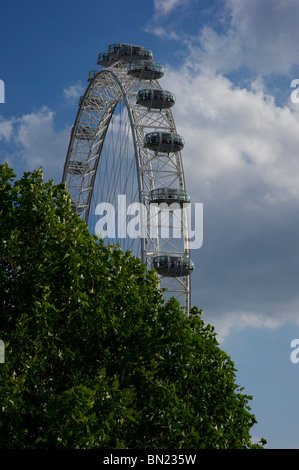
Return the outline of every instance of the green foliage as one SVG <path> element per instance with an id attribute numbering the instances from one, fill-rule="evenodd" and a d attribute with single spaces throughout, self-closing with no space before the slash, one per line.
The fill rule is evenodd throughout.
<path id="1" fill-rule="evenodd" d="M 173 299 L 165 304 L 158 288 L 156 272 L 147 272 L 143 263 L 116 247 L 106 247 L 90 234 L 85 223 L 71 211 L 70 198 L 63 184 L 55 186 L 52 181 L 44 183 L 41 170 L 26 174 L 16 182 L 13 172 L 6 164 L 0 167 L 0 212 L 1 222 L 0 247 L 0 337 L 5 343 L 5 363 L 0 365 L 0 448 L 252 448 L 249 431 L 255 421 L 248 405 L 250 399 L 235 383 L 235 370 L 233 362 L 219 347 L 213 327 L 205 325 L 200 311 L 194 307 L 189 318 L 184 316 L 178 302 Z"/>

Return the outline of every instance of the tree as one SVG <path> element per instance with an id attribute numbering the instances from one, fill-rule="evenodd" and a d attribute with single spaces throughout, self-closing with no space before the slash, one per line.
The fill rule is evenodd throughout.
<path id="1" fill-rule="evenodd" d="M 43 183 L 42 169 L 25 175 L 18 181 L 6 163 L 0 167 L 0 200 L 1 224 L 0 247 L 0 337 L 5 343 L 5 363 L 0 365 L 0 448 L 9 448 L 251 448 L 250 429 L 256 421 L 248 405 L 250 399 L 235 383 L 234 362 L 219 348 L 213 326 L 204 324 L 201 311 L 194 307 L 187 319 L 176 299 L 165 302 L 158 288 L 158 278 L 154 271 L 148 272 L 140 260 L 114 246 L 106 247 L 91 235 L 86 224 L 71 210 L 70 197 L 63 184 Z"/>

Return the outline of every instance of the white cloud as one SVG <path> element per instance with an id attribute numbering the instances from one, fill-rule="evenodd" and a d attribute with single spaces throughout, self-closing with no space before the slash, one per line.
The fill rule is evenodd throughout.
<path id="1" fill-rule="evenodd" d="M 19 117 L 0 122 L 0 128 L 6 129 L 6 135 L 10 145 L 8 161 L 20 177 L 19 171 L 32 171 L 42 166 L 45 174 L 45 179 L 55 178 L 55 182 L 60 182 L 70 134 L 70 127 L 57 131 L 54 123 L 55 113 L 46 106 Z"/>
<path id="2" fill-rule="evenodd" d="M 297 0 L 292 0 L 287 2 L 279 0 L 263 0 L 263 2 L 256 0 L 227 0 L 231 10 L 232 26 L 237 32 L 238 39 L 242 42 L 243 49 L 251 54 L 244 54 L 244 59 L 250 62 L 251 66 L 260 72 L 289 74 L 293 66 L 298 64 L 298 56 L 296 44 L 298 44 L 299 36 L 298 24 L 299 4 Z"/>
<path id="3" fill-rule="evenodd" d="M 201 70 L 205 70 L 210 73 L 227 73 L 239 68 L 243 65 L 243 53 L 241 43 L 236 34 L 231 29 L 227 30 L 225 34 L 220 34 L 208 25 L 204 25 L 197 36 L 192 36 L 185 39 L 185 44 L 188 46 L 189 54 L 188 58 L 191 63 L 196 64 Z"/>
<path id="4" fill-rule="evenodd" d="M 177 33 L 173 31 L 169 31 L 165 28 L 161 26 L 153 26 L 152 22 L 150 22 L 144 27 L 144 31 L 153 34 L 158 37 L 162 39 L 180 40 L 180 36 Z"/>
<path id="5" fill-rule="evenodd" d="M 154 0 L 154 5 L 155 11 L 158 16 L 163 15 L 161 16 L 167 15 L 173 11 L 173 10 L 179 6 L 186 6 L 190 4 L 190 0 Z"/>
<path id="6" fill-rule="evenodd" d="M 219 32 L 209 26 L 205 25 L 197 36 L 189 37 L 189 45 L 194 57 L 202 63 L 202 67 L 209 67 L 212 71 L 225 73 L 242 68 L 248 69 L 258 74 L 279 74 L 286 75 L 290 74 L 293 68 L 298 66 L 297 44 L 299 39 L 298 19 L 299 11 L 299 4 L 297 0 L 286 2 L 278 0 L 226 0 L 223 10 L 223 20 L 227 27 L 224 33 Z"/>
<path id="7" fill-rule="evenodd" d="M 211 75 L 202 74 L 193 69 L 184 66 L 179 70 L 168 69 L 162 83 L 165 89 L 172 91 L 176 96 L 176 105 L 173 111 L 178 131 L 185 138 L 184 161 L 188 179 L 197 188 L 198 177 L 207 190 L 213 184 L 217 186 L 216 195 L 221 190 L 226 199 L 238 196 L 245 190 L 258 184 L 264 188 L 264 196 L 271 187 L 274 197 L 299 197 L 299 161 L 298 157 L 299 135 L 299 117 L 289 107 L 276 107 L 273 97 L 263 91 L 262 86 L 255 83 L 252 90 L 241 89 L 233 85 L 231 81 L 220 75 L 215 74 Z M 198 167 L 194 168 L 194 161 L 198 162 Z"/>
<path id="8" fill-rule="evenodd" d="M 259 314 L 254 312 L 245 312 L 239 311 L 224 315 L 220 317 L 218 316 L 214 317 L 211 323 L 215 326 L 215 330 L 217 334 L 217 341 L 222 345 L 228 337 L 231 331 L 242 331 L 247 328 L 258 328 L 275 329 L 281 327 L 285 323 L 283 319 L 276 318 L 272 318 L 263 314 Z"/>
<path id="9" fill-rule="evenodd" d="M 297 46 L 299 39 L 299 30 L 298 26 L 299 4 L 298 0 L 289 0 L 288 2 L 280 0 L 225 0 L 213 14 L 213 22 L 206 23 L 199 27 L 198 33 L 194 28 L 197 21 L 200 26 L 204 8 L 192 9 L 192 33 L 179 34 L 182 43 L 189 48 L 189 58 L 200 66 L 202 70 L 219 73 L 229 73 L 240 70 L 246 70 L 259 75 L 287 75 L 298 72 L 298 57 Z M 147 31 L 161 38 L 178 40 L 177 33 L 170 30 L 174 23 L 165 23 L 168 14 L 181 6 L 188 7 L 195 2 L 186 0 L 154 0 L 155 19 L 159 23 L 154 26 L 152 21 L 148 23 Z M 179 24 L 180 19 L 176 17 L 176 24 Z"/>
<path id="10" fill-rule="evenodd" d="M 13 130 L 14 119 L 9 119 L 7 120 L 1 117 L 0 118 L 0 141 L 4 139 L 6 141 L 10 141 L 12 136 Z"/>
<path id="11" fill-rule="evenodd" d="M 297 218 L 299 194 L 299 116 L 288 106 L 277 106 L 273 97 L 265 91 L 263 80 L 257 79 L 252 84 L 251 89 L 239 88 L 222 75 L 199 70 L 188 61 L 178 69 L 168 68 L 161 84 L 164 89 L 172 91 L 176 96 L 176 104 L 173 109 L 177 130 L 185 139 L 185 146 L 182 153 L 187 188 L 194 202 L 204 202 L 204 243 L 200 250 L 191 251 L 191 256 L 195 263 L 195 271 L 192 277 L 192 303 L 204 309 L 206 321 L 220 327 L 222 337 L 226 337 L 233 327 L 237 328 L 254 327 L 259 328 L 279 326 L 282 318 L 290 323 L 298 323 L 299 303 L 297 283 L 299 256 L 299 222 Z"/>
<path id="12" fill-rule="evenodd" d="M 74 103 L 84 92 L 86 88 L 86 87 L 83 86 L 81 82 L 78 82 L 74 84 L 69 86 L 69 87 L 63 89 L 63 92 L 64 96 L 68 102 Z"/>

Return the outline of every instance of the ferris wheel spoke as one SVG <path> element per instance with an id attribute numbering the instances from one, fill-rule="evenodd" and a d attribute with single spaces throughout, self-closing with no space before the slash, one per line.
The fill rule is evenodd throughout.
<path id="1" fill-rule="evenodd" d="M 166 297 L 174 296 L 181 302 L 186 315 L 189 315 L 191 290 L 189 278 L 194 266 L 189 256 L 188 235 L 188 225 L 184 210 L 171 210 L 171 203 L 190 203 L 190 198 L 185 188 L 181 151 L 184 141 L 176 132 L 176 126 L 170 109 L 175 103 L 175 97 L 171 92 L 163 90 L 158 81 L 164 72 L 163 67 L 152 60 L 152 53 L 146 48 L 124 44 L 112 44 L 106 53 L 99 54 L 98 63 L 103 69 L 91 71 L 88 75 L 89 85 L 79 103 L 79 108 L 72 132 L 64 168 L 63 177 L 72 199 L 72 207 L 88 224 L 90 231 L 104 239 L 107 244 L 119 244 L 124 251 L 128 250 L 143 261 L 149 269 L 154 268 L 158 272 L 161 287 L 168 289 Z M 155 212 L 152 207 L 164 203 L 164 215 L 160 209 Z M 95 233 L 98 225 L 103 233 Z"/>

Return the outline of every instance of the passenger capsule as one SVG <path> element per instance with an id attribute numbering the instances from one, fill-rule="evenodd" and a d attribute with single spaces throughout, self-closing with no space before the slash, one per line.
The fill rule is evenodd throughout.
<path id="1" fill-rule="evenodd" d="M 143 89 L 138 92 L 137 97 L 137 104 L 147 107 L 149 109 L 164 109 L 172 107 L 175 103 L 175 96 L 171 92 L 158 89 Z"/>
<path id="2" fill-rule="evenodd" d="M 190 203 L 191 199 L 190 194 L 184 190 L 180 189 L 172 188 L 167 188 L 163 187 L 161 188 L 156 188 L 150 191 L 149 199 L 150 203 L 155 203 L 159 204 L 162 203 L 166 203 L 169 205 L 173 203 L 177 203 L 181 205 L 185 204 Z"/>
<path id="3" fill-rule="evenodd" d="M 78 125 L 75 132 L 75 136 L 77 139 L 84 140 L 90 140 L 94 137 L 95 131 L 95 129 L 93 129 L 88 126 Z"/>
<path id="4" fill-rule="evenodd" d="M 174 133 L 160 132 L 152 132 L 154 133 L 149 133 L 145 135 L 144 142 L 145 147 L 151 150 L 158 152 L 163 152 L 167 153 L 180 151 L 184 146 L 184 139 L 179 135 Z"/>
<path id="5" fill-rule="evenodd" d="M 86 79 L 90 82 L 98 75 L 99 71 L 100 70 L 93 70 L 88 73 L 88 78 Z"/>
<path id="6" fill-rule="evenodd" d="M 144 60 L 136 61 L 130 63 L 128 67 L 128 74 L 140 79 L 151 80 L 157 79 L 161 78 L 164 74 L 164 68 L 158 63 L 150 61 Z"/>
<path id="7" fill-rule="evenodd" d="M 141 59 L 142 60 L 147 60 L 152 61 L 153 56 L 152 52 L 148 49 L 141 46 L 136 46 L 128 44 L 113 44 L 108 47 L 108 55 L 109 59 L 119 60 L 129 62 Z"/>
<path id="8" fill-rule="evenodd" d="M 90 169 L 88 164 L 84 162 L 80 161 L 70 161 L 67 169 L 69 173 L 75 175 L 79 175 L 86 174 L 89 170 Z"/>
<path id="9" fill-rule="evenodd" d="M 98 55 L 97 64 L 102 66 L 103 67 L 107 67 L 111 65 L 117 61 L 117 59 L 113 58 L 114 57 L 108 55 L 108 53 L 101 53 L 99 54 Z"/>
<path id="10" fill-rule="evenodd" d="M 191 259 L 185 256 L 175 255 L 160 255 L 154 257 L 152 261 L 152 268 L 156 269 L 157 273 L 163 276 L 170 277 L 175 277 L 188 276 L 193 272 L 194 268 L 194 264 Z"/>
<path id="11" fill-rule="evenodd" d="M 98 56 L 97 60 L 97 64 L 103 66 L 103 67 L 107 67 L 109 64 L 110 63 L 108 54 L 106 53 L 99 53 Z"/>

